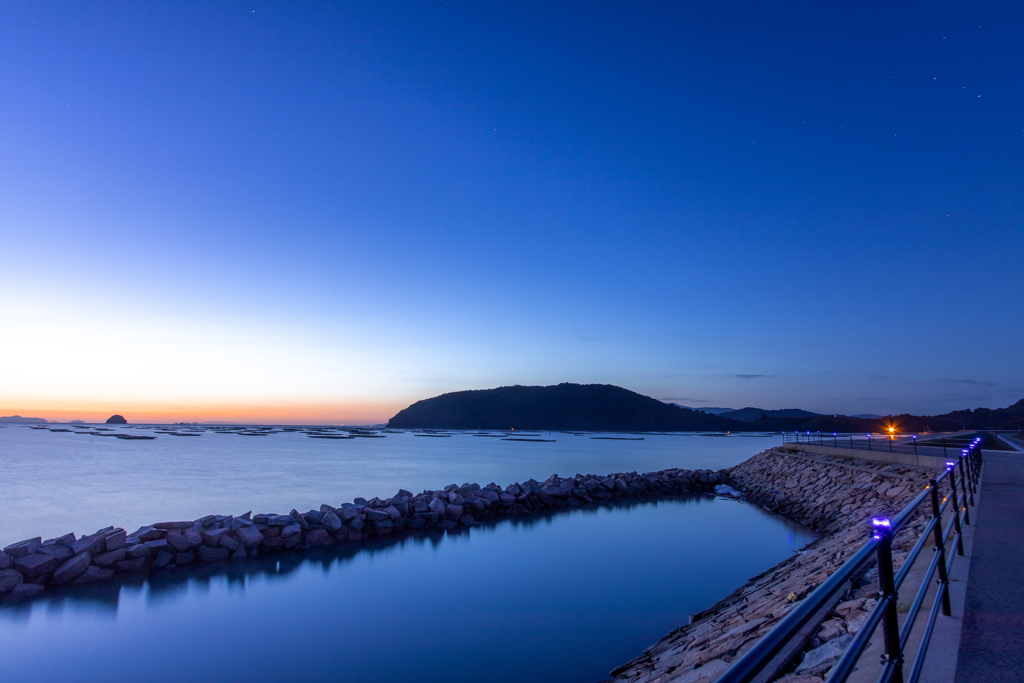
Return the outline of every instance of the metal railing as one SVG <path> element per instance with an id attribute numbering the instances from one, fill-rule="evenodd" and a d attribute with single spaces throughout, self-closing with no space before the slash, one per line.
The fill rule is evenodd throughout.
<path id="1" fill-rule="evenodd" d="M 968 525 L 982 465 L 980 437 L 946 464 L 946 470 L 940 477 L 931 479 L 923 491 L 892 519 L 873 518 L 870 539 L 837 570 L 794 608 L 769 632 L 717 679 L 716 683 L 767 683 L 787 671 L 796 657 L 802 653 L 818 625 L 818 620 L 834 607 L 836 602 L 873 563 L 877 563 L 879 588 L 878 601 L 836 664 L 832 667 L 825 683 L 841 683 L 847 680 L 878 627 L 882 626 L 884 651 L 878 683 L 915 683 L 919 680 L 938 613 L 950 617 L 949 572 L 957 555 L 963 555 L 963 526 Z M 935 545 L 932 558 L 901 626 L 897 610 L 899 592 L 930 537 Z M 927 510 L 931 517 L 898 571 L 894 572 L 892 553 L 893 540 L 918 510 Z M 912 665 L 905 674 L 908 641 L 936 573 L 938 577 L 937 588 L 920 641 L 913 653 Z M 949 492 L 940 501 L 939 482 L 942 478 L 948 482 Z M 943 514 L 948 511 L 949 522 L 943 524 Z"/>
<path id="2" fill-rule="evenodd" d="M 827 433 L 806 431 L 782 432 L 783 444 L 805 444 L 859 450 L 928 455 L 943 457 L 959 454 L 965 445 L 973 443 L 974 439 L 968 436 L 966 444 L 962 435 L 946 438 L 933 438 L 919 442 L 917 435 L 910 435 L 909 440 L 904 436 L 889 434 L 879 434 Z"/>

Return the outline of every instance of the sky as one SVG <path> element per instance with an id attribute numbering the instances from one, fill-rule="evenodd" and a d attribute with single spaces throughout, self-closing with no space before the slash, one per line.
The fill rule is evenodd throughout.
<path id="1" fill-rule="evenodd" d="M 608 2 L 0 3 L 0 412 L 58 419 L 102 419 L 117 411 L 132 421 L 380 422 L 416 400 L 450 391 L 517 384 L 610 383 L 682 405 L 807 409 L 827 413 L 942 413 L 953 409 L 1006 406 L 1024 397 L 1024 8 L 1011 3 L 911 2 L 608 3 Z"/>

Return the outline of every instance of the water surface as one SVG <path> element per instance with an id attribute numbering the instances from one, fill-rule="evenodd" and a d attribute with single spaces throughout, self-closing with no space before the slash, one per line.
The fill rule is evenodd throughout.
<path id="1" fill-rule="evenodd" d="M 356 497 L 391 497 L 402 487 L 415 492 L 468 482 L 508 484 L 532 478 L 543 480 L 555 473 L 564 477 L 578 473 L 645 472 L 673 467 L 718 469 L 731 466 L 778 442 L 780 437 L 702 437 L 693 435 L 645 436 L 643 441 L 598 440 L 588 435 L 544 434 L 552 443 L 513 442 L 460 434 L 447 438 L 425 438 L 409 432 L 349 440 L 311 439 L 300 433 L 280 433 L 257 438 L 208 431 L 195 438 L 156 434 L 156 440 L 135 441 L 9 426 L 0 429 L 0 467 L 4 477 L 0 491 L 0 547 L 32 536 L 53 537 L 72 531 L 82 535 L 113 524 L 132 530 L 150 522 L 197 518 L 207 515 L 318 509 L 323 502 L 337 506 Z M 125 434 L 153 434 L 152 430 L 120 429 Z"/>
<path id="2" fill-rule="evenodd" d="M 332 552 L 281 555 L 234 564 L 168 571 L 134 585 L 113 584 L 0 611 L 0 658 L 6 679 L 18 681 L 125 682 L 235 681 L 242 682 L 415 680 L 424 683 L 463 680 L 565 682 L 603 680 L 607 673 L 757 574 L 782 560 L 814 538 L 808 530 L 750 505 L 698 495 L 653 501 L 632 501 L 501 521 L 461 532 L 349 545 Z"/>

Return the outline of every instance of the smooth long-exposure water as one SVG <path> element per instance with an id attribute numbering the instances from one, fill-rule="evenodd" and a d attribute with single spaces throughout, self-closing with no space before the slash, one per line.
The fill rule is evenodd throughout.
<path id="1" fill-rule="evenodd" d="M 10 680 L 111 681 L 447 681 L 466 678 L 502 681 L 596 681 L 698 612 L 814 539 L 812 532 L 753 506 L 704 495 L 627 501 L 504 520 L 461 531 L 355 543 L 304 553 L 287 553 L 238 562 L 173 569 L 141 578 L 66 590 L 33 603 L 0 606 L 0 660 Z M 249 437 L 208 434 L 137 442 L 10 427 L 0 430 L 4 470 L 15 473 L 2 488 L 3 543 L 33 535 L 199 516 L 206 513 L 303 509 L 360 495 L 391 495 L 399 488 L 434 488 L 457 481 L 510 481 L 572 473 L 729 466 L 770 444 L 771 440 L 664 436 L 626 443 L 555 434 L 556 443 L 505 442 L 462 435 L 442 439 L 392 433 L 387 438 L 319 442 L 296 434 Z"/>
<path id="2" fill-rule="evenodd" d="M 419 437 L 410 432 L 387 434 L 385 438 L 358 438 L 350 440 L 309 439 L 304 433 L 287 432 L 258 437 L 205 431 L 201 436 L 185 437 L 158 434 L 156 440 L 132 441 L 8 425 L 0 430 L 0 458 L 3 480 L 0 490 L 0 547 L 33 536 L 53 537 L 73 531 L 82 535 L 113 524 L 131 531 L 145 524 L 174 519 L 194 519 L 209 514 L 234 514 L 318 509 L 323 502 L 336 506 L 357 496 L 391 498 L 401 487 L 415 492 L 456 483 L 502 484 L 580 473 L 643 472 L 673 467 L 718 469 L 731 466 L 780 441 L 780 437 L 718 437 L 645 435 L 643 441 L 594 440 L 593 435 L 543 434 L 551 443 L 505 441 L 461 433 L 447 438 Z M 153 435 L 154 431 L 122 428 L 118 433 Z"/>

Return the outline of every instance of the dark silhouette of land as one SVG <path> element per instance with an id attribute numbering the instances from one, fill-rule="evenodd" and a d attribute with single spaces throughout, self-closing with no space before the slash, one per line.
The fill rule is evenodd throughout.
<path id="1" fill-rule="evenodd" d="M 121 415 L 115 414 L 106 420 L 105 424 L 127 424 L 127 420 Z"/>
<path id="2" fill-rule="evenodd" d="M 1024 400 L 1004 409 L 983 409 L 959 411 L 937 416 L 902 415 L 877 419 L 863 419 L 838 415 L 821 415 L 800 409 L 766 410 L 747 408 L 735 412 L 742 419 L 733 419 L 731 415 L 715 415 L 670 404 L 612 385 L 562 383 L 554 386 L 514 386 L 491 389 L 454 392 L 419 401 L 396 414 L 389 422 L 389 428 L 408 428 L 573 431 L 649 432 L 713 431 L 718 432 L 806 431 L 828 433 L 886 432 L 892 424 L 902 433 L 926 431 L 956 431 L 962 429 L 1017 429 L 1024 420 Z"/>
<path id="3" fill-rule="evenodd" d="M 770 418 L 809 418 L 820 417 L 815 413 L 800 409 L 789 409 L 767 410 L 751 407 L 745 408 L 729 412 L 719 413 L 720 416 L 745 422 L 752 422 L 760 419 L 763 414 Z"/>
<path id="4" fill-rule="evenodd" d="M 874 431 L 877 427 L 861 420 L 808 413 L 803 417 L 772 417 L 768 414 L 749 422 L 731 419 L 673 405 L 613 385 L 584 385 L 564 383 L 554 386 L 515 386 L 484 390 L 454 392 L 419 401 L 395 415 L 388 424 L 394 428 L 419 428 L 517 430 L 644 432 L 673 431 L 774 431 L 804 429 L 836 431 Z"/>
<path id="5" fill-rule="evenodd" d="M 917 416 L 905 414 L 884 418 L 877 423 L 890 423 L 897 426 L 901 432 L 919 432 L 928 429 L 932 431 L 985 430 L 1020 430 L 1024 424 L 1024 398 L 1008 407 L 997 409 L 978 408 L 973 410 L 962 410 L 934 416 Z"/>
<path id="6" fill-rule="evenodd" d="M 0 423 L 19 423 L 42 424 L 46 424 L 48 421 L 42 418 L 28 417 L 23 417 L 19 415 L 0 417 Z"/>

